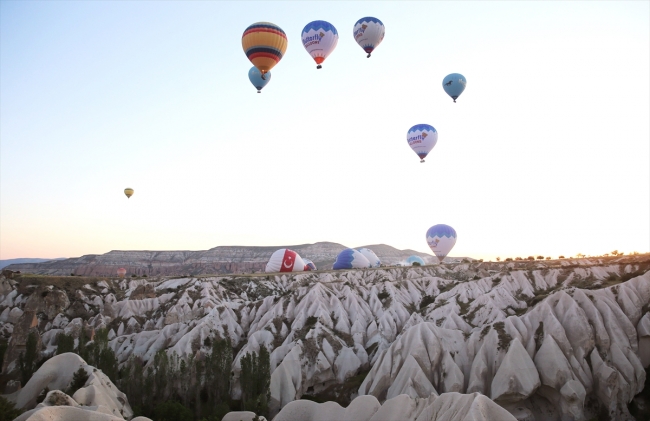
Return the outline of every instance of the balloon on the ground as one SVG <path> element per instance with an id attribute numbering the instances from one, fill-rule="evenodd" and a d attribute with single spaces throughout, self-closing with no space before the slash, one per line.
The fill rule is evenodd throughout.
<path id="1" fill-rule="evenodd" d="M 407 140 L 410 147 L 420 158 L 422 163 L 424 159 L 437 143 L 438 133 L 435 128 L 427 124 L 418 124 L 411 127 L 407 133 Z"/>
<path id="2" fill-rule="evenodd" d="M 335 48 L 338 42 L 338 33 L 335 27 L 331 23 L 324 21 L 318 20 L 309 23 L 304 28 L 301 35 L 303 46 L 317 64 L 317 69 L 321 68 L 324 61 L 331 53 Z"/>
<path id="3" fill-rule="evenodd" d="M 379 19 L 372 17 L 365 17 L 358 20 L 355 24 L 353 30 L 353 35 L 356 41 L 367 54 L 367 58 L 370 58 L 371 54 L 374 50 L 383 40 L 385 33 L 385 28 L 383 24 Z"/>
<path id="4" fill-rule="evenodd" d="M 288 249 L 279 249 L 273 253 L 266 266 L 265 272 L 299 272 L 304 271 L 305 264 L 303 260 L 295 251 Z"/>
<path id="5" fill-rule="evenodd" d="M 269 22 L 258 22 L 249 26 L 244 32 L 242 36 L 242 47 L 247 57 L 260 72 L 263 78 L 282 58 L 285 53 L 288 44 L 286 34 L 279 26 Z"/>
<path id="6" fill-rule="evenodd" d="M 117 275 L 122 278 L 125 277 L 126 273 L 126 269 L 124 268 L 119 268 L 117 271 Z"/>
<path id="7" fill-rule="evenodd" d="M 124 194 L 129 198 L 134 194 L 134 190 L 131 188 L 125 188 L 124 190 Z"/>
<path id="8" fill-rule="evenodd" d="M 303 262 L 305 263 L 304 270 L 307 271 L 313 271 L 317 270 L 317 269 L 314 263 L 309 259 L 303 258 Z"/>
<path id="9" fill-rule="evenodd" d="M 438 258 L 439 262 L 442 262 L 449 252 L 455 245 L 457 238 L 456 231 L 450 226 L 443 224 L 438 224 L 429 228 L 426 235 L 427 242 L 430 248 Z"/>
<path id="10" fill-rule="evenodd" d="M 381 262 L 377 255 L 371 250 L 367 248 L 361 248 L 357 250 L 363 255 L 363 256 L 367 258 L 370 264 L 370 267 L 380 267 L 381 263 Z"/>
<path id="11" fill-rule="evenodd" d="M 424 260 L 420 257 L 416 255 L 412 255 L 407 258 L 406 262 L 408 266 L 413 266 L 415 262 L 416 263 L 420 266 L 424 266 L 426 264 Z"/>
<path id="12" fill-rule="evenodd" d="M 462 75 L 457 73 L 453 73 L 446 76 L 443 80 L 443 88 L 448 95 L 453 99 L 455 104 L 457 98 L 461 95 L 465 88 L 467 83 L 465 77 Z"/>
<path id="13" fill-rule="evenodd" d="M 366 257 L 358 251 L 354 249 L 349 248 L 340 252 L 337 257 L 333 265 L 334 270 L 344 269 L 361 268 L 370 268 L 370 263 Z"/>
<path id="14" fill-rule="evenodd" d="M 262 73 L 254 66 L 248 71 L 248 76 L 250 81 L 257 90 L 257 93 L 261 93 L 261 91 L 269 82 L 271 78 L 271 72 L 267 72 L 264 78 L 262 78 Z"/>

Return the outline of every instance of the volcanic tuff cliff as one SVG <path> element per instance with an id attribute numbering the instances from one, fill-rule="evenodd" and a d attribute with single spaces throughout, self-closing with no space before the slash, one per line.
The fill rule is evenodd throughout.
<path id="1" fill-rule="evenodd" d="M 347 247 L 343 245 L 329 242 L 319 242 L 314 244 L 287 246 L 259 247 L 237 246 L 219 246 L 206 251 L 113 251 L 100 255 L 85 255 L 81 257 L 38 263 L 11 264 L 5 269 L 30 273 L 63 276 L 72 274 L 84 276 L 115 276 L 117 269 L 121 267 L 126 269 L 128 275 L 167 276 L 176 276 L 210 274 L 249 273 L 264 271 L 266 264 L 273 252 L 280 248 L 290 248 L 300 255 L 313 261 L 318 268 L 330 269 L 339 252 Z M 434 256 L 410 250 L 399 250 L 387 245 L 362 246 L 371 248 L 385 264 L 394 264 L 404 260 L 413 254 L 422 257 L 428 262 L 433 262 Z"/>
<path id="2" fill-rule="evenodd" d="M 108 327 L 110 343 L 121 364 L 134 354 L 149 360 L 161 348 L 184 357 L 208 352 L 206 338 L 229 337 L 238 352 L 233 362 L 234 384 L 231 395 L 239 398 L 240 357 L 265 345 L 271 352 L 271 404 L 273 414 L 302 396 L 311 395 L 348 402 L 357 395 L 373 395 L 380 403 L 405 395 L 412 399 L 429 399 L 432 395 L 453 393 L 485 395 L 520 420 L 590 419 L 600 411 L 613 420 L 632 420 L 627 406 L 643 388 L 650 359 L 650 255 L 603 259 L 434 265 L 417 268 L 385 268 L 274 275 L 256 275 L 114 280 L 85 284 L 78 278 L 57 278 L 57 285 L 46 285 L 37 277 L 0 282 L 0 334 L 10 338 L 5 369 L 10 372 L 30 330 L 38 331 L 43 353 L 54 353 L 59 331 L 78 336 L 81 331 Z M 430 412 L 447 401 L 453 406 L 458 399 L 450 395 L 429 408 Z M 413 420 L 426 408 L 414 403 Z"/>

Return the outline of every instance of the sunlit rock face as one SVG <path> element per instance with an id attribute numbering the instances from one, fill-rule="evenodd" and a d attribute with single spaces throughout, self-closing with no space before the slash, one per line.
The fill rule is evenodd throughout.
<path id="1" fill-rule="evenodd" d="M 122 420 L 132 418 L 133 414 L 127 398 L 111 381 L 108 377 L 94 367 L 87 365 L 83 359 L 74 353 L 63 353 L 48 360 L 37 370 L 23 388 L 3 397 L 15 403 L 16 407 L 27 410 L 15 421 L 35 421 L 40 420 L 63 421 L 86 420 L 105 421 Z M 75 372 L 81 368 L 88 374 L 88 378 L 84 386 L 77 390 L 72 397 L 63 392 L 68 386 L 72 380 Z M 49 390 L 42 403 L 36 404 L 37 397 L 45 390 Z M 147 418 L 139 417 L 141 421 Z"/>
<path id="2" fill-rule="evenodd" d="M 210 352 L 205 338 L 226 337 L 239 350 L 233 361 L 232 398 L 240 398 L 241 356 L 265 346 L 270 352 L 271 370 L 270 408 L 273 416 L 290 403 L 306 395 L 334 394 L 347 401 L 362 395 L 371 395 L 380 403 L 403 396 L 417 400 L 440 394 L 479 394 L 520 419 L 533 419 L 531 414 L 547 413 L 547 420 L 590 419 L 599 411 L 606 411 L 612 419 L 630 419 L 626 405 L 642 390 L 650 357 L 650 271 L 650 255 L 612 259 L 459 264 L 332 271 L 303 272 L 298 274 L 222 276 L 112 280 L 73 287 L 20 285 L 14 281 L 3 279 L 0 290 L 0 333 L 10 339 L 7 355 L 18 355 L 28 331 L 38 331 L 44 355 L 56 351 L 56 334 L 63 332 L 78 337 L 83 329 L 91 337 L 93 330 L 107 327 L 111 346 L 121 365 L 134 355 L 150 361 L 159 349 L 184 357 Z M 38 303 L 46 288 L 56 301 Z M 8 371 L 15 369 L 15 357 L 4 364 Z"/>

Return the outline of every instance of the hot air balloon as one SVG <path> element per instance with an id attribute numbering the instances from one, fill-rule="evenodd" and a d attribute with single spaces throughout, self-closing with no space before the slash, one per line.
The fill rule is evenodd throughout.
<path id="1" fill-rule="evenodd" d="M 455 244 L 457 237 L 456 231 L 450 226 L 443 224 L 438 224 L 429 228 L 426 235 L 426 239 L 429 246 L 441 263 Z"/>
<path id="2" fill-rule="evenodd" d="M 437 143 L 438 137 L 438 133 L 435 128 L 427 124 L 419 124 L 410 128 L 407 134 L 407 140 L 409 145 L 413 150 L 421 159 L 421 163 L 425 162 L 424 159 Z"/>
<path id="3" fill-rule="evenodd" d="M 317 69 L 322 68 L 322 63 L 331 53 L 336 47 L 338 40 L 338 33 L 335 27 L 331 24 L 325 21 L 318 20 L 311 22 L 304 27 L 301 38 L 304 47 L 317 64 Z"/>
<path id="4" fill-rule="evenodd" d="M 353 35 L 355 40 L 367 54 L 367 58 L 370 58 L 373 51 L 383 40 L 385 33 L 385 28 L 383 24 L 379 19 L 372 17 L 365 17 L 358 20 L 355 24 L 353 30 Z"/>
<path id="5" fill-rule="evenodd" d="M 340 252 L 337 257 L 333 265 L 334 270 L 344 269 L 361 268 L 370 268 L 370 263 L 366 257 L 358 251 L 354 249 L 349 248 Z"/>
<path id="6" fill-rule="evenodd" d="M 377 256 L 373 251 L 367 248 L 361 248 L 357 250 L 365 257 L 366 257 L 370 264 L 370 267 L 380 267 L 381 263 L 380 259 Z"/>
<path id="7" fill-rule="evenodd" d="M 462 75 L 457 73 L 453 73 L 446 76 L 443 80 L 443 88 L 448 95 L 453 99 L 455 104 L 457 98 L 461 95 L 465 88 L 467 83 L 465 77 Z"/>
<path id="8" fill-rule="evenodd" d="M 279 249 L 273 253 L 266 266 L 265 272 L 300 272 L 304 271 L 305 264 L 303 260 L 295 251 L 288 249 Z"/>
<path id="9" fill-rule="evenodd" d="M 242 36 L 242 46 L 245 53 L 248 58 L 256 68 L 260 71 L 262 80 L 266 74 L 279 62 L 285 53 L 287 46 L 287 38 L 285 32 L 278 26 L 269 22 L 258 22 L 249 26 L 244 32 Z"/>
<path id="10" fill-rule="evenodd" d="M 426 264 L 424 260 L 420 257 L 416 255 L 412 255 L 407 258 L 406 263 L 409 266 L 413 266 L 416 262 L 418 266 L 423 266 Z"/>
<path id="11" fill-rule="evenodd" d="M 124 194 L 129 198 L 134 194 L 134 190 L 131 188 L 125 188 L 124 190 Z"/>
<path id="12" fill-rule="evenodd" d="M 126 274 L 126 269 L 124 268 L 119 268 L 117 271 L 118 278 L 119 277 L 124 278 Z"/>
<path id="13" fill-rule="evenodd" d="M 303 258 L 304 264 L 305 262 L 304 270 L 307 271 L 313 271 L 317 270 L 316 266 L 315 265 L 311 260 Z"/>
<path id="14" fill-rule="evenodd" d="M 261 90 L 267 85 L 271 78 L 271 72 L 267 72 L 263 79 L 261 72 L 254 66 L 248 71 L 248 76 L 250 81 L 257 90 L 257 93 L 261 93 Z"/>

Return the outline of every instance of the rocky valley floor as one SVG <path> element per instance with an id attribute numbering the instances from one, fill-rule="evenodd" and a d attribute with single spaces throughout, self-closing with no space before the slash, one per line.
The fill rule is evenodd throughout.
<path id="1" fill-rule="evenodd" d="M 135 355 L 150 363 L 161 349 L 185 359 L 208 354 L 213 338 L 228 338 L 234 348 L 231 399 L 239 399 L 242 356 L 265 346 L 271 354 L 270 413 L 279 420 L 322 419 L 337 413 L 335 419 L 484 419 L 475 414 L 506 413 L 516 420 L 632 420 L 647 413 L 646 376 L 650 360 L 650 255 L 611 258 L 533 262 L 475 263 L 280 274 L 205 277 L 104 279 L 26 276 L 0 280 L 0 334 L 7 342 L 0 387 L 10 383 L 14 388 L 20 352 L 25 350 L 28 334 L 36 331 L 41 355 L 45 357 L 55 354 L 59 332 L 79 338 L 83 330 L 91 339 L 94 332 L 106 327 L 111 348 L 122 365 Z M 53 380 L 6 394 L 18 406 L 30 410 L 43 389 L 63 388 Z M 129 418 L 133 412 L 112 393 L 117 404 L 102 401 L 115 417 Z M 462 415 L 452 408 L 466 408 Z"/>

